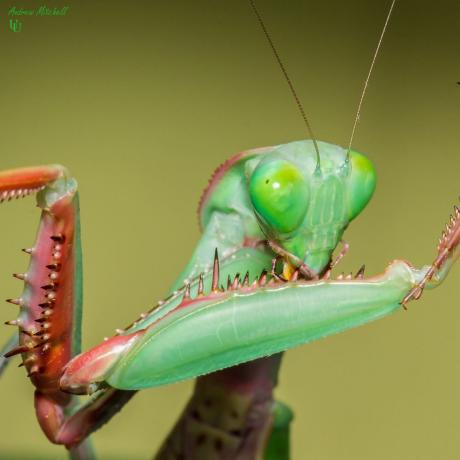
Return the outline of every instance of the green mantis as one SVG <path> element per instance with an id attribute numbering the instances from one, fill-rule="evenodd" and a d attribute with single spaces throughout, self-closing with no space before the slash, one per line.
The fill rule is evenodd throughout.
<path id="1" fill-rule="evenodd" d="M 49 440 L 74 450 L 89 434 L 111 418 L 131 397 L 134 391 L 200 376 L 265 357 L 270 372 L 276 374 L 279 363 L 276 353 L 382 317 L 421 296 L 423 289 L 441 283 L 458 255 L 457 247 L 460 240 L 460 210 L 456 209 L 438 245 L 438 255 L 432 265 L 417 270 L 405 261 L 394 261 L 379 277 L 365 278 L 362 269 L 354 276 L 331 279 L 332 253 L 350 221 L 364 208 L 374 192 L 375 172 L 371 163 L 363 155 L 320 142 L 320 169 L 310 141 L 302 141 L 243 153 L 235 157 L 217 171 L 201 200 L 200 216 L 204 232 L 172 295 L 113 336 L 85 353 L 79 354 L 81 319 L 81 251 L 76 183 L 62 167 L 54 166 L 6 171 L 0 175 L 3 200 L 38 190 L 37 199 L 42 215 L 36 245 L 26 251 L 31 257 L 29 270 L 15 276 L 25 282 L 22 296 L 8 301 L 20 307 L 19 317 L 7 323 L 19 328 L 19 345 L 4 354 L 8 358 L 20 353 L 29 376 L 36 387 L 35 404 L 38 419 Z M 172 434 L 157 458 L 184 455 L 191 458 L 261 457 L 289 458 L 285 446 L 271 445 L 277 418 L 269 392 L 261 410 L 257 401 L 261 384 L 272 388 L 273 382 L 267 375 L 240 395 L 250 398 L 250 406 L 237 427 L 228 432 L 203 419 L 203 412 L 191 405 L 190 414 L 199 424 L 198 430 L 186 421 L 183 429 Z M 74 404 L 68 393 L 95 395 L 86 405 L 69 409 Z M 223 378 L 230 394 L 241 392 L 239 379 Z M 211 435 L 215 451 L 203 454 L 201 445 Z M 215 405 L 215 389 L 204 388 L 204 396 Z M 205 259 L 211 248 L 216 249 L 213 264 Z M 218 257 L 218 251 L 225 255 L 221 263 Z"/>
<path id="2" fill-rule="evenodd" d="M 209 251 L 208 250 L 208 254 L 206 256 L 206 262 L 208 265 L 212 263 L 213 251 L 213 250 Z M 223 278 L 224 276 L 223 283 L 226 284 L 225 274 L 224 273 Z M 195 293 L 192 289 L 191 296 L 194 297 Z M 266 261 L 265 263 L 271 264 L 271 259 L 270 257 L 270 261 Z M 342 163 L 343 161 L 343 154 L 342 156 Z M 316 263 L 320 265 L 320 262 L 318 262 Z M 223 259 L 222 255 L 221 253 L 221 258 Z M 269 288 L 266 289 L 269 291 Z M 243 278 L 243 273 L 242 276 Z"/>

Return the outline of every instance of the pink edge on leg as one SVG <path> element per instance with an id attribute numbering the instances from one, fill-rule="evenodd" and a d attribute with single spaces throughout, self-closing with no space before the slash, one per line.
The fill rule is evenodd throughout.
<path id="1" fill-rule="evenodd" d="M 60 386 L 62 390 L 76 394 L 89 394 L 95 391 L 100 383 L 105 380 L 113 366 L 134 344 L 144 332 L 144 329 L 133 334 L 117 336 L 111 338 L 72 359 L 65 367 L 64 372 L 60 380 Z"/>

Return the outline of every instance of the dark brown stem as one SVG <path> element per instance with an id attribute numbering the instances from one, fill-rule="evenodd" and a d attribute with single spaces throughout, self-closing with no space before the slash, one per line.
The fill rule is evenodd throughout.
<path id="1" fill-rule="evenodd" d="M 276 385 L 282 354 L 272 356 L 246 363 L 201 377 L 197 379 L 194 391 L 183 413 L 162 446 L 154 460 L 178 459 L 197 460 L 252 459 L 259 458 L 264 451 L 271 432 L 273 417 L 273 391 Z"/>

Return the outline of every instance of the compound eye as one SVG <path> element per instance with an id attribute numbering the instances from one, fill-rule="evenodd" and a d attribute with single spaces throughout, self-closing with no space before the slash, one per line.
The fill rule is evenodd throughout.
<path id="1" fill-rule="evenodd" d="M 252 203 L 259 216 L 271 227 L 280 233 L 289 233 L 298 228 L 304 219 L 309 203 L 309 190 L 308 186 L 299 170 L 292 164 L 284 160 L 275 159 L 264 162 L 258 165 L 252 174 L 249 185 L 249 192 Z"/>

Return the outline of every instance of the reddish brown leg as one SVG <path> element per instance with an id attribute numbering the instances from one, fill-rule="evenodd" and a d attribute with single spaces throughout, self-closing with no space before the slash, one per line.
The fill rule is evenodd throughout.
<path id="1" fill-rule="evenodd" d="M 416 285 L 404 298 L 400 304 L 407 310 L 406 304 L 411 300 L 416 300 L 420 298 L 426 285 L 434 278 L 449 257 L 451 257 L 453 252 L 457 247 L 460 241 L 460 210 L 455 205 L 453 215 L 450 216 L 450 220 L 442 234 L 437 248 L 438 253 L 421 282 Z"/>
<path id="2" fill-rule="evenodd" d="M 73 458 L 89 458 L 89 451 L 85 446 L 75 447 L 90 433 L 99 427 L 118 411 L 135 393 L 110 389 L 99 393 L 90 403 L 75 411 L 76 398 L 60 389 L 59 382 L 64 368 L 71 358 L 80 352 L 80 338 L 82 299 L 82 276 L 78 197 L 76 181 L 69 177 L 65 168 L 58 166 L 45 166 L 0 172 L 0 202 L 38 192 L 37 201 L 42 213 L 35 246 L 24 251 L 32 256 L 27 273 L 14 274 L 25 283 L 22 295 L 16 299 L 7 299 L 20 308 L 19 317 L 6 323 L 19 328 L 18 344 L 4 354 L 5 359 L 20 354 L 27 373 L 36 389 L 35 396 L 35 407 L 38 420 L 43 431 L 51 442 L 65 445 L 72 451 Z"/>

